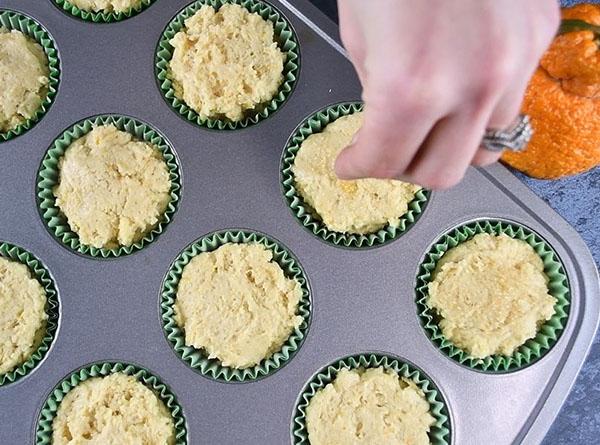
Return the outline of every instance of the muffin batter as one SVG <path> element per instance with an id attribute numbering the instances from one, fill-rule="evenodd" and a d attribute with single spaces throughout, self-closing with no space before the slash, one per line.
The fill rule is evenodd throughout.
<path id="1" fill-rule="evenodd" d="M 441 315 L 440 327 L 445 337 L 474 357 L 481 358 L 495 354 L 510 355 L 528 339 L 535 337 L 539 327 L 553 315 L 556 299 L 548 293 L 547 278 L 542 260 L 530 245 L 525 242 L 503 234 L 495 236 L 483 232 L 447 251 L 440 259 L 434 273 L 434 279 L 428 286 L 429 294 L 428 305 Z"/>
<path id="2" fill-rule="evenodd" d="M 387 444 L 392 445 L 426 445 L 430 443 L 428 433 L 435 421 L 430 412 L 430 406 L 423 393 L 414 382 L 399 377 L 396 373 L 380 367 L 363 370 L 352 370 L 342 369 L 333 382 L 328 384 L 317 392 L 310 401 L 306 411 L 306 423 L 310 445 L 329 445 L 333 444 L 360 445 Z"/>
<path id="3" fill-rule="evenodd" d="M 167 166 L 159 150 L 149 143 L 134 139 L 132 135 L 111 125 L 103 125 L 97 127 L 71 144 L 59 162 L 59 181 L 54 190 L 57 205 L 65 215 L 72 230 L 77 233 L 82 243 L 99 248 L 111 248 L 130 245 L 138 241 L 154 228 L 161 218 L 169 203 L 171 183 Z"/>
<path id="4" fill-rule="evenodd" d="M 228 243 L 211 252 L 200 253 L 185 266 L 178 288 L 175 304 L 175 321 L 185 332 L 185 343 L 198 349 L 203 348 L 211 358 L 218 358 L 223 365 L 236 368 L 246 368 L 257 364 L 280 349 L 290 335 L 302 323 L 302 317 L 296 315 L 302 292 L 299 283 L 285 276 L 280 266 L 272 260 L 272 252 L 261 244 L 240 244 Z"/>
<path id="5" fill-rule="evenodd" d="M 48 92 L 49 74 L 49 67 L 48 60 L 41 46 L 37 43 L 19 31 L 15 30 L 8 31 L 0 26 L 0 132 L 7 132 L 35 115 Z"/>
<path id="6" fill-rule="evenodd" d="M 274 29 L 272 23 L 236 4 L 225 4 L 217 12 L 213 7 L 206 5 L 185 21 L 185 27 L 173 37 L 170 43 L 174 48 L 173 54 L 170 64 L 170 73 L 176 96 L 197 112 L 201 118 L 226 118 L 232 121 L 239 121 L 244 117 L 244 113 L 273 98 L 283 81 L 283 65 L 286 58 L 274 40 Z"/>
<path id="7" fill-rule="evenodd" d="M 0 257 L 0 375 L 9 372 L 28 359 L 31 354 L 37 349 L 41 342 L 45 329 L 47 316 L 45 312 L 46 296 L 41 284 L 32 276 L 28 268 L 23 264 Z"/>
<path id="8" fill-rule="evenodd" d="M 408 203 L 413 200 L 416 192 L 420 190 L 419 186 L 395 180 L 372 179 L 346 180 L 338 179 L 333 168 L 335 160 L 340 152 L 349 145 L 354 135 L 361 127 L 363 116 L 361 111 L 350 115 L 341 117 L 328 125 L 322 132 L 313 134 L 306 138 L 297 153 L 292 169 L 297 190 L 307 204 L 318 214 L 325 225 L 332 231 L 359 234 L 373 233 L 387 225 L 398 226 L 400 219 L 408 210 Z"/>
<path id="9" fill-rule="evenodd" d="M 82 10 L 97 12 L 116 12 L 116 13 L 129 11 L 129 10 L 140 6 L 143 0 L 67 0 L 72 4 Z"/>
<path id="10" fill-rule="evenodd" d="M 120 373 L 115 373 L 108 376 L 91 378 L 79 384 L 69 391 L 60 404 L 53 422 L 52 444 L 59 445 L 99 444 L 140 445 L 171 445 L 175 443 L 174 425 L 170 414 L 162 401 L 147 387 L 133 377 Z"/>

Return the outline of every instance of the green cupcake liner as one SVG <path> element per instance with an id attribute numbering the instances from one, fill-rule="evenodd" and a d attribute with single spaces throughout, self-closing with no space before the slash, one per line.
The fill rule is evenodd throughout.
<path id="1" fill-rule="evenodd" d="M 433 245 L 420 266 L 416 286 L 416 301 L 420 322 L 431 341 L 446 355 L 460 364 L 475 370 L 491 373 L 501 373 L 512 372 L 532 364 L 542 357 L 556 344 L 564 328 L 568 316 L 570 300 L 570 291 L 566 272 L 557 254 L 548 243 L 532 230 L 519 224 L 502 220 L 484 219 L 461 225 L 445 234 Z M 427 305 L 428 293 L 428 286 L 439 259 L 450 249 L 480 233 L 503 234 L 527 242 L 543 260 L 544 272 L 549 280 L 548 285 L 549 293 L 556 298 L 555 313 L 552 318 L 541 326 L 535 338 L 528 340 L 516 350 L 511 356 L 493 355 L 482 359 L 470 356 L 467 352 L 455 345 L 443 335 L 438 323 L 439 317 L 436 311 Z"/>
<path id="2" fill-rule="evenodd" d="M 391 355 L 376 353 L 364 353 L 346 357 L 336 361 L 322 368 L 304 387 L 297 401 L 292 420 L 292 444 L 297 445 L 310 445 L 306 422 L 306 411 L 313 396 L 336 378 L 338 373 L 343 369 L 350 369 L 383 367 L 388 370 L 392 370 L 400 376 L 413 381 L 423 392 L 430 405 L 430 412 L 436 421 L 429 432 L 430 444 L 435 445 L 446 445 L 451 443 L 451 427 L 448 407 L 438 388 L 424 372 L 415 366 Z"/>
<path id="3" fill-rule="evenodd" d="M 87 11 L 79 8 L 67 0 L 52 0 L 59 8 L 71 15 L 79 19 L 95 23 L 111 23 L 124 20 L 138 14 L 147 8 L 157 0 L 142 0 L 141 4 L 124 12 Z"/>
<path id="4" fill-rule="evenodd" d="M 46 298 L 45 312 L 47 316 L 45 329 L 45 333 L 37 349 L 22 363 L 12 370 L 0 375 L 0 387 L 14 382 L 22 378 L 27 375 L 39 365 L 48 352 L 57 332 L 59 316 L 59 306 L 58 293 L 54 282 L 49 272 L 41 262 L 32 254 L 22 248 L 9 243 L 0 241 L 0 256 L 26 265 L 33 277 L 35 277 L 44 289 Z"/>
<path id="5" fill-rule="evenodd" d="M 40 24 L 32 18 L 23 14 L 18 12 L 0 9 L 0 27 L 11 30 L 18 30 L 35 41 L 40 44 L 48 60 L 49 74 L 48 91 L 40 106 L 34 115 L 14 128 L 6 132 L 0 132 L 0 142 L 7 141 L 24 133 L 35 125 L 41 119 L 51 106 L 57 93 L 60 79 L 60 62 L 56 46 L 52 38 L 46 29 Z"/>
<path id="6" fill-rule="evenodd" d="M 66 130 L 53 142 L 42 161 L 37 177 L 37 196 L 39 213 L 51 235 L 68 248 L 77 253 L 93 257 L 102 258 L 117 257 L 130 254 L 141 249 L 153 241 L 164 231 L 176 212 L 181 192 L 181 176 L 177 158 L 172 148 L 162 134 L 147 124 L 130 117 L 112 114 L 95 116 L 82 120 Z M 65 216 L 56 204 L 53 188 L 58 184 L 59 174 L 59 161 L 71 143 L 88 133 L 96 126 L 105 124 L 112 124 L 120 130 L 128 132 L 139 139 L 155 145 L 161 152 L 167 165 L 171 182 L 170 201 L 161 221 L 155 227 L 140 240 L 129 246 L 120 246 L 112 249 L 98 248 L 81 243 L 77 234 L 71 229 Z"/>
<path id="7" fill-rule="evenodd" d="M 167 385 L 145 368 L 128 363 L 107 361 L 90 364 L 72 373 L 56 385 L 46 400 L 40 412 L 36 429 L 36 445 L 42 445 L 51 444 L 53 430 L 52 425 L 60 404 L 68 392 L 82 382 L 94 377 L 104 377 L 117 372 L 132 376 L 152 390 L 155 394 L 165 405 L 172 417 L 174 425 L 176 445 L 187 445 L 187 428 L 183 411 L 176 398 Z"/>
<path id="8" fill-rule="evenodd" d="M 299 262 L 287 248 L 277 241 L 261 233 L 247 230 L 231 230 L 214 231 L 202 237 L 182 251 L 172 264 L 164 280 L 160 300 L 162 325 L 167 339 L 178 356 L 187 364 L 202 375 L 218 381 L 239 383 L 258 380 L 270 375 L 282 367 L 293 358 L 301 346 L 308 332 L 311 316 L 310 288 L 307 279 Z M 298 313 L 303 319 L 301 325 L 293 331 L 280 350 L 253 367 L 241 369 L 223 366 L 218 359 L 209 359 L 207 352 L 185 344 L 184 332 L 174 319 L 174 306 L 179 282 L 184 268 L 192 258 L 201 253 L 213 251 L 227 243 L 259 243 L 272 251 L 274 261 L 280 265 L 286 277 L 296 280 L 301 285 L 302 295 L 298 308 Z"/>
<path id="9" fill-rule="evenodd" d="M 430 196 L 430 191 L 422 189 L 417 192 L 414 199 L 408 204 L 408 210 L 400 219 L 398 227 L 387 225 L 375 232 L 367 234 L 357 234 L 338 232 L 328 229 L 319 216 L 304 200 L 300 193 L 296 189 L 295 179 L 292 169 L 297 154 L 304 140 L 309 136 L 323 131 L 326 126 L 341 117 L 364 110 L 362 102 L 346 102 L 329 106 L 315 113 L 303 121 L 296 129 L 290 138 L 282 155 L 280 178 L 285 199 L 292 212 L 297 219 L 307 230 L 326 242 L 335 246 L 359 249 L 363 249 L 381 246 L 395 240 L 411 228 L 417 221 L 425 208 Z"/>
<path id="10" fill-rule="evenodd" d="M 155 57 L 155 75 L 160 89 L 164 98 L 171 108 L 185 119 L 200 126 L 221 130 L 233 130 L 247 127 L 267 118 L 279 109 L 292 93 L 296 83 L 300 68 L 300 57 L 297 39 L 292 27 L 282 13 L 273 6 L 260 0 L 196 0 L 179 12 L 169 23 L 163 32 L 157 46 Z M 277 93 L 269 102 L 260 105 L 243 119 L 235 122 L 225 119 L 203 119 L 181 99 L 176 96 L 169 74 L 169 67 L 174 49 L 169 42 L 185 25 L 184 21 L 193 15 L 204 5 L 209 5 L 217 9 L 228 3 L 233 3 L 242 6 L 252 13 L 257 13 L 264 19 L 272 22 L 274 26 L 275 38 L 279 47 L 287 56 L 284 66 L 283 73 L 284 79 Z"/>

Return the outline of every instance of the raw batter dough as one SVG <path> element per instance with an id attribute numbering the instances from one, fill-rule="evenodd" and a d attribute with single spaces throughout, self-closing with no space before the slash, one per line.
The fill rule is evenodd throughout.
<path id="1" fill-rule="evenodd" d="M 53 422 L 53 430 L 52 441 L 53 445 L 81 445 L 85 444 L 110 445 L 171 445 L 175 443 L 174 426 L 172 417 L 162 401 L 147 387 L 133 377 L 120 373 L 115 373 L 108 376 L 91 378 L 79 384 L 69 391 L 60 404 Z"/>
<path id="2" fill-rule="evenodd" d="M 174 49 L 170 65 L 170 74 L 177 97 L 183 100 L 203 118 L 226 118 L 232 121 L 239 121 L 244 117 L 244 113 L 273 98 L 283 81 L 283 65 L 286 58 L 274 40 L 274 29 L 272 23 L 236 4 L 225 4 L 217 11 L 211 6 L 206 5 L 185 21 L 185 27 L 173 37 L 170 42 Z"/>
<path id="3" fill-rule="evenodd" d="M 306 138 L 297 153 L 292 170 L 295 177 L 296 188 L 305 201 L 320 217 L 325 225 L 332 231 L 360 234 L 372 233 L 387 225 L 398 226 L 400 219 L 408 210 L 408 203 L 413 200 L 416 192 L 420 190 L 419 186 L 395 180 L 363 179 L 347 181 L 338 179 L 333 168 L 335 160 L 342 149 L 349 145 L 354 135 L 362 125 L 363 116 L 360 111 L 351 115 L 343 116 L 331 123 L 320 133 L 313 134 Z"/>
<path id="4" fill-rule="evenodd" d="M 7 132 L 35 115 L 48 92 L 49 74 L 49 67 L 48 60 L 41 46 L 33 40 L 16 30 L 10 30 L 0 27 L 0 132 Z"/>
<path id="5" fill-rule="evenodd" d="M 112 125 L 101 125 L 72 143 L 59 162 L 59 181 L 54 190 L 57 205 L 65 215 L 72 230 L 77 233 L 82 243 L 100 248 L 111 248 L 131 245 L 142 238 L 155 227 L 169 204 L 171 183 L 167 166 L 160 151 L 154 146 L 144 141 L 136 140 L 131 134 L 119 130 Z"/>
<path id="6" fill-rule="evenodd" d="M 126 12 L 133 8 L 141 6 L 142 0 L 69 0 L 69 2 L 80 9 L 87 11 L 100 12 Z"/>
<path id="7" fill-rule="evenodd" d="M 296 315 L 302 292 L 299 283 L 285 276 L 280 266 L 272 260 L 272 252 L 261 244 L 240 244 L 228 243 L 211 252 L 201 253 L 192 259 L 184 268 L 175 300 L 175 319 L 185 332 L 185 343 L 199 349 L 204 348 L 211 358 L 218 358 L 225 367 L 246 368 L 257 364 L 280 349 L 293 331 L 302 321 L 302 316 Z"/>
<path id="8" fill-rule="evenodd" d="M 436 310 L 441 317 L 440 326 L 444 336 L 474 357 L 481 358 L 495 354 L 510 355 L 528 339 L 535 337 L 539 327 L 553 315 L 556 299 L 548 293 L 548 279 L 544 272 L 543 261 L 528 243 L 503 234 L 495 236 L 483 232 L 447 251 L 438 262 L 433 280 L 428 287 L 429 292 L 428 305 Z"/>
<path id="9" fill-rule="evenodd" d="M 28 268 L 23 264 L 0 257 L 0 375 L 9 372 L 28 359 L 31 354 L 38 348 L 44 335 L 47 317 L 45 312 L 46 296 L 41 284 L 32 276 Z"/>
<path id="10" fill-rule="evenodd" d="M 311 445 L 331 445 L 335 444 L 354 445 L 425 445 L 430 443 L 428 433 L 435 421 L 430 412 L 430 406 L 423 393 L 414 382 L 400 377 L 395 373 L 380 367 L 363 370 L 352 370 L 342 369 L 334 380 L 316 393 L 310 401 L 306 411 L 306 424 Z"/>

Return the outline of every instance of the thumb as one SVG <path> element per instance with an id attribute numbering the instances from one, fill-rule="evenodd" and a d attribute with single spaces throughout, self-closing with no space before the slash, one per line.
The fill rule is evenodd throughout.
<path id="1" fill-rule="evenodd" d="M 334 166 L 335 172 L 339 178 L 348 180 L 368 177 L 377 178 L 400 178 L 410 163 L 415 154 L 427 135 L 428 128 L 422 119 L 417 119 L 409 113 L 399 113 L 394 111 L 393 107 L 366 107 L 363 126 L 356 135 L 352 143 L 339 154 Z"/>

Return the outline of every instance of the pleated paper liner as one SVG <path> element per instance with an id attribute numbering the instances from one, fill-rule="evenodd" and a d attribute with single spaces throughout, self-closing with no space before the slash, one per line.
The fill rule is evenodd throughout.
<path id="1" fill-rule="evenodd" d="M 155 2 L 157 0 L 142 0 L 140 4 L 122 12 L 110 11 L 90 11 L 79 8 L 69 1 L 67 0 L 52 0 L 61 10 L 79 19 L 95 23 L 111 23 L 124 20 L 138 14 Z"/>
<path id="2" fill-rule="evenodd" d="M 162 401 L 172 417 L 175 431 L 175 445 L 187 445 L 187 432 L 186 421 L 182 409 L 175 396 L 164 382 L 145 368 L 129 363 L 114 361 L 99 362 L 88 365 L 72 373 L 57 384 L 47 398 L 40 412 L 36 429 L 36 445 L 47 445 L 52 443 L 53 423 L 60 405 L 66 394 L 79 384 L 91 378 L 98 377 L 104 377 L 114 373 L 122 373 L 133 377 L 151 390 Z"/>
<path id="3" fill-rule="evenodd" d="M 429 338 L 440 351 L 460 364 L 475 370 L 491 373 L 503 373 L 515 371 L 534 363 L 546 354 L 557 342 L 567 321 L 569 309 L 570 295 L 568 279 L 564 268 L 557 254 L 543 238 L 525 226 L 512 222 L 490 219 L 484 219 L 460 225 L 442 236 L 430 249 L 419 269 L 416 288 L 416 301 L 420 322 Z M 470 356 L 467 352 L 455 345 L 444 336 L 439 325 L 439 314 L 427 305 L 429 283 L 438 261 L 446 251 L 482 233 L 497 235 L 502 234 L 527 242 L 542 259 L 545 273 L 549 280 L 548 285 L 549 293 L 558 300 L 554 306 L 555 314 L 539 328 L 536 336 L 517 348 L 511 356 L 492 355 L 482 359 Z"/>
<path id="4" fill-rule="evenodd" d="M 39 44 L 42 48 L 48 60 L 49 74 L 49 81 L 47 87 L 47 92 L 41 103 L 39 108 L 33 116 L 6 132 L 0 132 L 0 143 L 21 135 L 31 128 L 38 122 L 39 122 L 52 105 L 58 90 L 60 75 L 60 63 L 56 46 L 52 38 L 46 29 L 40 24 L 32 18 L 23 14 L 18 12 L 0 9 L 0 28 L 19 31 Z"/>
<path id="5" fill-rule="evenodd" d="M 206 377 L 222 382 L 246 382 L 261 379 L 270 375 L 290 361 L 300 348 L 307 334 L 311 317 L 311 300 L 308 281 L 300 264 L 293 254 L 279 242 L 261 233 L 253 231 L 232 229 L 213 232 L 202 237 L 188 246 L 184 251 L 180 253 L 172 264 L 164 280 L 160 300 L 162 322 L 166 337 L 177 355 L 189 366 Z M 192 258 L 201 253 L 213 251 L 227 243 L 259 243 L 273 252 L 273 259 L 282 269 L 285 276 L 298 282 L 301 286 L 302 294 L 298 307 L 298 313 L 303 319 L 301 325 L 293 330 L 281 349 L 254 366 L 241 369 L 223 366 L 218 359 L 209 359 L 205 350 L 186 345 L 184 330 L 174 321 L 174 304 L 177 297 L 178 284 L 184 268 Z"/>
<path id="6" fill-rule="evenodd" d="M 37 195 L 40 214 L 46 226 L 51 234 L 66 247 L 75 252 L 83 255 L 100 258 L 112 258 L 130 254 L 143 248 L 154 241 L 166 228 L 168 224 L 172 219 L 177 208 L 181 192 L 181 176 L 177 158 L 172 148 L 162 134 L 148 124 L 127 116 L 111 114 L 92 117 L 82 120 L 66 130 L 54 141 L 46 153 L 39 170 L 37 178 Z M 59 161 L 71 143 L 88 133 L 96 126 L 111 124 L 120 130 L 128 132 L 138 139 L 145 141 L 157 147 L 162 154 L 168 169 L 171 182 L 170 201 L 159 223 L 141 239 L 129 246 L 121 246 L 110 249 L 93 247 L 82 243 L 77 234 L 71 229 L 65 216 L 56 204 L 53 188 L 58 185 L 59 175 Z"/>
<path id="7" fill-rule="evenodd" d="M 363 369 L 381 367 L 394 372 L 401 377 L 412 380 L 423 392 L 430 406 L 430 412 L 435 421 L 429 432 L 429 437 L 431 445 L 447 445 L 451 443 L 451 427 L 448 407 L 442 395 L 436 386 L 424 372 L 412 364 L 390 355 L 378 353 L 364 353 L 346 357 L 329 364 L 316 373 L 303 389 L 297 401 L 292 420 L 292 441 L 294 445 L 310 445 L 306 421 L 306 411 L 314 395 L 328 384 L 334 381 L 341 369 Z"/>
<path id="8" fill-rule="evenodd" d="M 355 234 L 332 231 L 323 223 L 316 211 L 309 206 L 296 188 L 295 178 L 292 169 L 297 154 L 302 144 L 310 135 L 322 132 L 328 124 L 332 123 L 340 117 L 352 114 L 363 110 L 363 102 L 347 102 L 329 106 L 313 114 L 298 126 L 290 138 L 283 153 L 281 164 L 281 181 L 284 197 L 290 209 L 299 222 L 310 232 L 326 242 L 341 247 L 359 249 L 371 248 L 387 244 L 398 238 L 411 228 L 418 220 L 424 210 L 430 196 L 430 191 L 422 189 L 417 192 L 414 198 L 408 205 L 408 210 L 400 219 L 398 226 L 386 225 L 379 230 L 368 234 Z"/>
<path id="9" fill-rule="evenodd" d="M 290 96 L 295 86 L 300 68 L 300 58 L 298 42 L 292 27 L 282 13 L 273 6 L 260 0 L 196 0 L 183 9 L 172 19 L 163 32 L 158 44 L 155 56 L 155 73 L 159 87 L 166 101 L 172 109 L 188 121 L 207 128 L 222 130 L 232 130 L 249 127 L 267 118 L 278 110 Z M 232 121 L 228 119 L 205 119 L 201 117 L 181 99 L 176 96 L 170 76 L 169 67 L 173 54 L 174 49 L 169 42 L 185 26 L 184 21 L 195 14 L 202 6 L 209 5 L 217 9 L 228 3 L 240 5 L 252 13 L 256 13 L 273 24 L 274 28 L 276 41 L 281 51 L 287 56 L 284 64 L 283 75 L 284 79 L 277 92 L 271 100 L 247 111 L 246 115 L 241 121 Z"/>
<path id="10" fill-rule="evenodd" d="M 34 370 L 41 362 L 47 354 L 54 339 L 58 328 L 59 312 L 59 304 L 57 288 L 49 272 L 43 264 L 34 255 L 22 248 L 7 242 L 0 241 L 0 256 L 10 260 L 18 262 L 27 266 L 31 274 L 40 284 L 44 290 L 46 299 L 45 310 L 47 317 L 44 328 L 45 331 L 40 343 L 30 356 L 23 362 L 10 371 L 0 375 L 0 391 L 2 386 L 15 382 L 24 377 Z"/>

